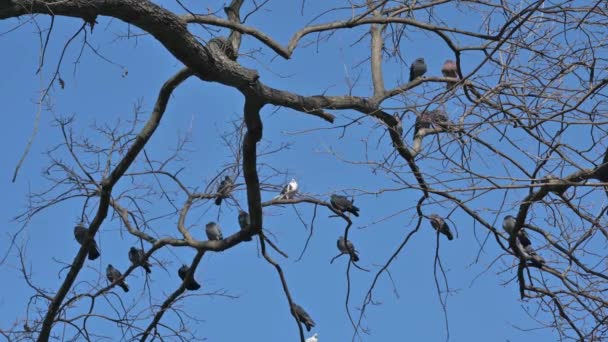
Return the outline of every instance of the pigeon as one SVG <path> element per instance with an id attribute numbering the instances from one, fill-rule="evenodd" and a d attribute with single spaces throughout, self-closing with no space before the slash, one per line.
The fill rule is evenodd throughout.
<path id="1" fill-rule="evenodd" d="M 293 303 L 293 309 L 295 313 L 296 318 L 299 322 L 304 324 L 306 327 L 307 331 L 311 332 L 310 331 L 315 325 L 315 323 L 309 315 L 302 307 L 297 304 Z"/>
<path id="2" fill-rule="evenodd" d="M 131 261 L 133 265 L 140 266 L 144 268 L 146 272 L 147 273 L 151 273 L 151 268 L 150 270 L 151 264 L 146 260 L 144 260 L 145 254 L 145 253 L 143 249 L 138 249 L 134 247 L 131 247 L 128 253 L 129 260 Z"/>
<path id="3" fill-rule="evenodd" d="M 298 188 L 298 184 L 295 179 L 291 179 L 289 183 L 284 186 L 281 192 L 275 199 L 280 199 L 278 200 L 287 199 L 292 199 L 295 194 L 296 193 Z"/>
<path id="4" fill-rule="evenodd" d="M 108 280 L 112 283 L 121 278 L 122 276 L 121 272 L 115 268 L 110 264 L 108 264 L 106 271 L 106 276 Z M 116 284 L 121 287 L 124 291 L 125 292 L 129 292 L 129 288 L 127 284 L 124 280 L 122 280 Z"/>
<path id="5" fill-rule="evenodd" d="M 316 333 L 314 333 L 313 336 L 310 337 L 305 340 L 305 342 L 318 342 L 318 334 Z"/>
<path id="6" fill-rule="evenodd" d="M 456 63 L 452 60 L 446 60 L 442 67 L 441 71 L 444 77 L 447 77 L 459 79 Z M 449 90 L 453 89 L 457 83 L 457 82 L 458 81 L 454 82 L 449 81 L 451 82 L 447 82 L 446 88 Z"/>
<path id="7" fill-rule="evenodd" d="M 358 262 L 359 260 L 358 254 L 354 247 L 353 243 L 349 240 L 345 240 L 343 236 L 339 236 L 341 237 L 337 240 L 337 246 L 341 253 L 345 254 L 349 254 L 352 261 L 354 262 Z"/>
<path id="8" fill-rule="evenodd" d="M 239 210 L 238 220 L 241 230 L 249 230 L 250 228 L 251 223 L 250 221 L 250 217 L 248 213 L 242 210 Z M 243 240 L 245 241 L 250 241 L 253 239 L 250 237 L 248 237 Z"/>
<path id="9" fill-rule="evenodd" d="M 225 37 L 216 37 L 211 39 L 208 43 L 208 45 L 216 45 L 228 58 L 232 60 L 236 60 L 238 56 L 238 55 L 230 41 Z"/>
<path id="10" fill-rule="evenodd" d="M 433 121 L 433 117 L 432 112 L 429 112 L 425 111 L 416 117 L 414 128 L 414 137 L 416 137 L 417 136 L 420 129 L 426 129 L 430 128 Z"/>
<path id="11" fill-rule="evenodd" d="M 351 213 L 357 217 L 359 216 L 359 208 L 355 206 L 354 205 L 352 201 L 348 200 L 348 198 L 344 196 L 340 195 L 332 194 L 330 198 L 330 202 L 332 206 L 332 207 L 338 211 L 342 212 L 346 211 Z"/>
<path id="12" fill-rule="evenodd" d="M 396 120 L 396 124 L 394 127 L 395 131 L 401 136 L 403 135 L 403 127 L 401 118 L 399 114 L 395 112 L 393 115 L 394 119 Z"/>
<path id="13" fill-rule="evenodd" d="M 606 166 L 599 172 L 596 171 L 596 177 L 599 181 L 604 183 L 608 182 L 608 166 Z M 608 163 L 608 147 L 605 152 L 603 157 L 602 164 L 604 164 Z M 604 190 L 608 198 L 608 186 L 604 186 Z M 608 212 L 607 210 L 607 214 L 608 216 Z"/>
<path id="14" fill-rule="evenodd" d="M 517 238 L 517 242 L 522 246 L 524 251 L 528 254 L 529 258 L 536 266 L 540 266 L 545 263 L 544 259 L 534 251 L 531 245 L 531 242 L 526 232 L 522 229 L 520 229 Z M 503 224 L 503 229 L 510 235 L 512 234 L 515 228 L 516 220 L 514 216 L 508 215 L 504 217 Z"/>
<path id="15" fill-rule="evenodd" d="M 410 73 L 409 80 L 410 82 L 421 76 L 425 74 L 427 70 L 427 67 L 425 63 L 424 58 L 418 58 L 411 64 L 410 69 Z"/>
<path id="16" fill-rule="evenodd" d="M 225 198 L 229 197 L 232 190 L 234 186 L 233 182 L 230 176 L 225 176 L 224 180 L 221 181 L 218 187 L 217 194 L 215 201 L 215 204 L 219 206 L 224 198 Z"/>
<path id="17" fill-rule="evenodd" d="M 191 290 L 191 291 L 200 289 L 201 285 L 194 279 L 194 275 L 193 274 L 191 278 L 185 285 L 186 290 Z M 184 264 L 178 270 L 178 274 L 180 278 L 181 278 L 183 282 L 189 270 L 188 266 Z"/>
<path id="18" fill-rule="evenodd" d="M 77 242 L 81 245 L 83 244 L 86 238 L 88 231 L 89 230 L 85 227 L 80 223 L 74 227 L 74 235 Z M 88 259 L 93 260 L 97 259 L 100 255 L 99 249 L 97 245 L 95 240 L 93 239 L 89 247 L 88 252 Z"/>
<path id="19" fill-rule="evenodd" d="M 448 239 L 449 240 L 453 240 L 453 236 L 448 225 L 443 218 L 436 214 L 430 214 L 429 217 L 430 222 L 433 228 L 440 233 L 445 234 Z"/>
<path id="20" fill-rule="evenodd" d="M 209 222 L 206 226 L 206 234 L 209 240 L 221 240 L 224 238 L 223 237 L 220 226 L 217 223 L 213 222 Z"/>

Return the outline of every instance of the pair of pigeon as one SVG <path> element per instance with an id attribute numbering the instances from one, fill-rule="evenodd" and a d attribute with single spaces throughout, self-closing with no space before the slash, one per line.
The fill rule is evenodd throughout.
<path id="1" fill-rule="evenodd" d="M 519 246 L 524 247 L 521 249 L 525 254 L 526 259 L 530 260 L 534 266 L 541 267 L 545 263 L 544 259 L 534 251 L 531 245 L 531 242 L 526 232 L 522 229 L 520 229 L 517 235 L 516 242 Z M 510 235 L 512 235 L 515 229 L 516 223 L 516 219 L 512 215 L 508 215 L 504 217 L 502 225 L 504 230 Z"/>
<path id="2" fill-rule="evenodd" d="M 220 225 L 215 222 L 210 222 L 206 224 L 205 230 L 208 240 L 214 241 L 218 241 L 223 239 L 223 234 Z M 251 223 L 249 214 L 243 210 L 239 210 L 238 220 L 241 230 L 246 231 L 250 229 Z M 253 239 L 249 236 L 244 239 L 246 241 L 250 241 Z"/>
<path id="3" fill-rule="evenodd" d="M 112 266 L 114 265 L 108 264 L 106 271 L 106 276 L 109 282 L 112 283 L 117 282 L 117 285 L 121 287 L 125 293 L 129 291 L 129 286 L 122 277 L 122 273 L 117 269 Z M 188 290 L 198 290 L 201 286 L 192 276 L 185 284 L 185 288 Z M 178 274 L 180 278 L 184 281 L 190 269 L 187 265 L 182 265 L 178 270 Z M 149 268 L 146 268 L 146 271 L 148 272 Z M 145 264 L 140 265 L 143 267 Z"/>
<path id="4" fill-rule="evenodd" d="M 427 66 L 423 58 L 418 58 L 410 65 L 410 70 L 409 81 L 411 82 L 417 78 L 423 76 L 427 71 Z M 459 78 L 457 70 L 457 64 L 452 60 L 446 60 L 442 67 L 441 71 L 444 77 L 456 78 L 457 79 Z M 449 90 L 453 89 L 457 82 L 458 81 L 448 81 L 446 88 Z"/>
<path id="5" fill-rule="evenodd" d="M 234 182 L 230 176 L 225 176 L 218 186 L 217 193 L 215 200 L 215 205 L 221 205 L 222 200 L 229 197 L 234 188 Z M 296 193 L 298 189 L 298 184 L 295 179 L 291 179 L 289 183 L 284 186 L 280 194 L 274 198 L 275 200 L 292 199 Z"/>
<path id="6" fill-rule="evenodd" d="M 128 257 L 133 265 L 140 266 L 145 269 L 146 273 L 151 273 L 151 265 L 145 258 L 145 253 L 143 249 L 138 249 L 134 247 L 131 247 L 128 253 Z M 122 273 L 118 269 L 114 268 L 112 264 L 108 264 L 106 271 L 106 276 L 109 282 L 113 283 L 118 280 L 122 277 Z M 122 288 L 124 292 L 128 292 L 129 290 L 128 284 L 122 279 L 116 284 Z"/>

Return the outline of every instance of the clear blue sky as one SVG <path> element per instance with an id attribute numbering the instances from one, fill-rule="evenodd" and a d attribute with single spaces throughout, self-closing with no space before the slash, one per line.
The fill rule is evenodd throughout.
<path id="1" fill-rule="evenodd" d="M 32 24 L 0 36 L 3 58 L 0 86 L 5 124 L 0 127 L 4 163 L 0 171 L 3 192 L 0 196 L 1 251 L 7 251 L 11 236 L 23 226 L 13 218 L 28 207 L 27 192 L 40 192 L 51 184 L 41 176 L 49 160 L 44 153 L 61 141 L 61 133 L 53 124 L 53 116 L 76 115 L 75 133 L 105 144 L 91 127 L 131 119 L 134 105 L 141 100 L 144 120 L 149 115 L 161 84 L 182 66 L 151 37 L 116 38 L 129 32 L 127 25 L 100 17 L 88 42 L 107 58 L 129 70 L 124 78 L 122 68 L 102 60 L 87 47 L 76 65 L 82 35 L 69 47 L 60 70 L 66 89 L 54 86 L 49 96 L 50 106 L 43 109 L 38 135 L 15 183 L 9 181 L 33 127 L 39 90 L 47 85 L 65 41 L 80 27 L 82 20 L 57 18 L 41 75 L 36 75 L 41 43 Z M 473 226 L 472 221 L 457 209 L 450 217 L 458 237 L 453 241 L 441 240 L 440 256 L 453 292 L 446 298 L 451 341 L 556 341 L 556 336 L 549 330 L 535 330 L 538 326 L 523 309 L 536 306 L 520 300 L 510 255 L 494 260 L 503 253 L 491 237 L 478 260 L 479 244 L 487 231 Z M 255 243 L 246 243 L 220 254 L 207 253 L 195 275 L 204 288 L 177 305 L 201 321 L 187 320 L 189 327 L 210 341 L 295 341 L 297 332 L 274 268 L 260 257 Z M 303 192 L 326 200 L 331 192 L 348 188 L 372 191 L 396 186 L 393 177 L 381 171 L 373 173 L 367 165 L 350 165 L 328 154 L 330 148 L 345 159 L 364 160 L 366 139 L 372 159 L 379 160 L 391 150 L 387 138 L 377 141 L 382 129 L 369 130 L 376 123 L 369 119 L 348 129 L 345 139 L 340 139 L 341 130 L 320 130 L 298 135 L 288 133 L 332 126 L 302 113 L 266 106 L 263 111 L 264 135 L 260 150 L 271 149 L 287 141 L 290 149 L 259 159 L 290 174 L 265 181 L 278 185 L 296 177 Z M 330 265 L 329 260 L 337 254 L 336 239 L 343 234 L 345 223 L 318 209 L 313 237 L 302 261 L 296 262 L 308 235 L 291 206 L 266 208 L 264 224 L 291 258 L 273 255 L 285 271 L 292 295 L 315 318 L 321 341 L 348 341 L 354 333 L 345 311 L 346 256 Z M 218 84 L 208 84 L 192 77 L 174 92 L 161 126 L 145 149 L 152 160 L 170 156 L 179 136 L 190 135 L 189 153 L 168 168 L 173 171 L 183 167 L 181 178 L 188 186 L 203 189 L 231 159 L 219 138 L 241 114 L 242 99 L 239 93 Z M 390 279 L 384 274 L 374 292 L 374 299 L 382 305 L 368 307 L 364 323 L 370 334 L 361 336 L 364 341 L 443 341 L 447 334 L 433 276 L 436 236 L 426 221 L 390 268 L 398 295 L 394 293 Z M 276 57 L 265 47 L 256 60 L 242 56 L 240 62 L 259 71 L 265 84 L 303 94 L 342 94 L 346 89 L 345 77 L 361 77 L 353 93 L 369 95 L 371 88 L 367 64 L 357 65 L 367 57 L 368 41 L 350 47 L 366 29 L 342 31 L 320 45 L 302 46 L 288 62 Z M 379 195 L 361 195 L 356 202 L 362 212 L 349 236 L 361 252 L 361 265 L 372 270 L 369 274 L 352 269 L 351 310 L 355 316 L 374 274 L 415 226 L 415 205 L 421 194 L 415 189 Z M 64 263 L 70 263 L 78 248 L 71 231 L 79 219 L 83 201 L 79 199 L 57 205 L 37 215 L 17 237 L 17 245 L 24 246 L 33 282 L 54 293 L 65 276 Z M 117 291 L 126 306 L 133 306 L 145 316 L 150 303 L 159 304 L 180 285 L 176 269 L 193 258 L 193 250 L 165 248 L 158 252 L 147 287 L 143 271 L 137 270 L 127 279 L 132 289 L 128 294 Z M 111 214 L 96 235 L 102 252 L 101 259 L 86 263 L 77 281 L 105 287 L 105 268 L 108 262 L 121 269 L 128 267 L 127 248 L 138 243 Z M 0 328 L 5 329 L 26 317 L 28 298 L 33 294 L 20 273 L 16 248 L 0 268 L 0 278 L 4 279 L 0 305 Z M 276 0 L 272 13 L 256 13 L 248 21 L 284 44 L 295 30 L 329 5 L 307 5 L 304 19 L 299 14 L 300 8 Z M 403 41 L 401 51 L 408 63 L 420 55 L 426 58 L 430 75 L 438 75 L 442 62 L 451 56 L 448 48 L 436 38 L 413 31 Z M 204 224 L 218 218 L 218 208 L 209 201 L 192 209 L 187 220 L 193 236 L 204 239 Z M 175 215 L 150 222 L 156 236 L 177 236 Z M 223 207 L 218 220 L 227 235 L 237 229 L 236 207 Z M 386 86 L 394 86 L 405 78 L 407 65 L 399 67 L 395 62 L 386 62 Z M 172 211 L 166 199 L 156 196 L 143 206 L 151 218 Z M 108 322 L 92 319 L 89 328 L 118 340 L 118 329 Z M 99 302 L 99 313 L 115 315 L 109 305 L 118 305 L 116 297 L 108 296 L 108 302 Z M 454 207 L 437 205 L 426 206 L 426 213 L 449 214 Z M 309 223 L 314 207 L 302 203 L 297 209 Z M 335 125 L 344 124 L 358 113 L 340 111 Z M 261 46 L 246 36 L 241 52 Z M 466 14 L 455 15 L 453 25 L 469 25 Z M 15 26 L 16 20 L 0 21 L 1 33 Z M 424 161 L 422 167 L 441 169 L 439 161 Z M 177 326 L 175 315 L 167 314 L 162 323 Z M 129 171 L 143 170 L 145 166 L 141 157 Z M 115 191 L 123 190 L 132 184 L 125 177 Z M 215 291 L 239 297 L 204 296 Z M 244 190 L 234 196 L 243 205 L 246 200 Z M 72 164 L 64 149 L 55 155 Z M 212 1 L 204 6 L 221 10 L 220 2 Z M 48 27 L 48 17 L 37 17 L 42 27 Z M 415 181 L 406 168 L 401 173 L 411 183 Z M 178 195 L 174 204 L 181 206 L 185 197 Z M 487 212 L 486 220 L 494 221 L 494 213 Z M 175 3 L 166 0 L 165 5 L 175 9 Z M 264 200 L 276 195 L 264 192 Z"/>

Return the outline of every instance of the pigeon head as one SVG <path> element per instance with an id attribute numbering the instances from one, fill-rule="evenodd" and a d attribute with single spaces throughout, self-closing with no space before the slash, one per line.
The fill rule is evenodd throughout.
<path id="1" fill-rule="evenodd" d="M 108 264 L 107 268 L 113 268 L 112 264 Z"/>
<path id="2" fill-rule="evenodd" d="M 132 246 L 130 249 L 130 252 L 136 252 L 136 248 Z"/>
<path id="3" fill-rule="evenodd" d="M 425 58 L 417 58 L 415 61 L 415 63 L 423 63 L 425 62 L 424 59 Z"/>
<path id="4" fill-rule="evenodd" d="M 511 215 L 506 215 L 504 218 L 504 220 L 516 220 L 514 219 L 516 218 Z"/>

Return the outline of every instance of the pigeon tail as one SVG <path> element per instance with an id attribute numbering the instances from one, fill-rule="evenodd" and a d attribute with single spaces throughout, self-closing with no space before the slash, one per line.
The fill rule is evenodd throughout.
<path id="1" fill-rule="evenodd" d="M 152 272 L 150 268 L 150 265 L 146 263 L 147 264 L 143 264 L 142 266 L 148 274 Z"/>
<path id="2" fill-rule="evenodd" d="M 350 254 L 351 260 L 354 262 L 358 262 L 359 260 L 359 258 L 357 254 L 355 253 L 357 252 L 352 251 Z"/>
<path id="3" fill-rule="evenodd" d="M 447 230 L 443 232 L 450 241 L 454 239 L 453 235 L 450 230 Z"/>
<path id="4" fill-rule="evenodd" d="M 194 280 L 191 280 L 193 281 L 187 283 L 185 288 L 191 291 L 200 289 L 201 285 L 199 284 Z"/>
<path id="5" fill-rule="evenodd" d="M 215 205 L 220 206 L 222 201 L 222 197 L 221 196 L 217 196 L 215 200 Z"/>
<path id="6" fill-rule="evenodd" d="M 93 241 L 88 250 L 88 258 L 89 260 L 93 260 L 97 259 L 100 255 L 97 245 L 95 241 Z"/>
<path id="7" fill-rule="evenodd" d="M 124 292 L 129 292 L 129 288 L 127 284 L 123 282 L 120 283 L 116 285 L 118 285 L 122 288 Z"/>
<path id="8" fill-rule="evenodd" d="M 351 207 L 346 210 L 349 212 L 350 212 L 357 217 L 359 217 L 359 210 L 361 210 L 357 207 L 353 205 Z"/>

